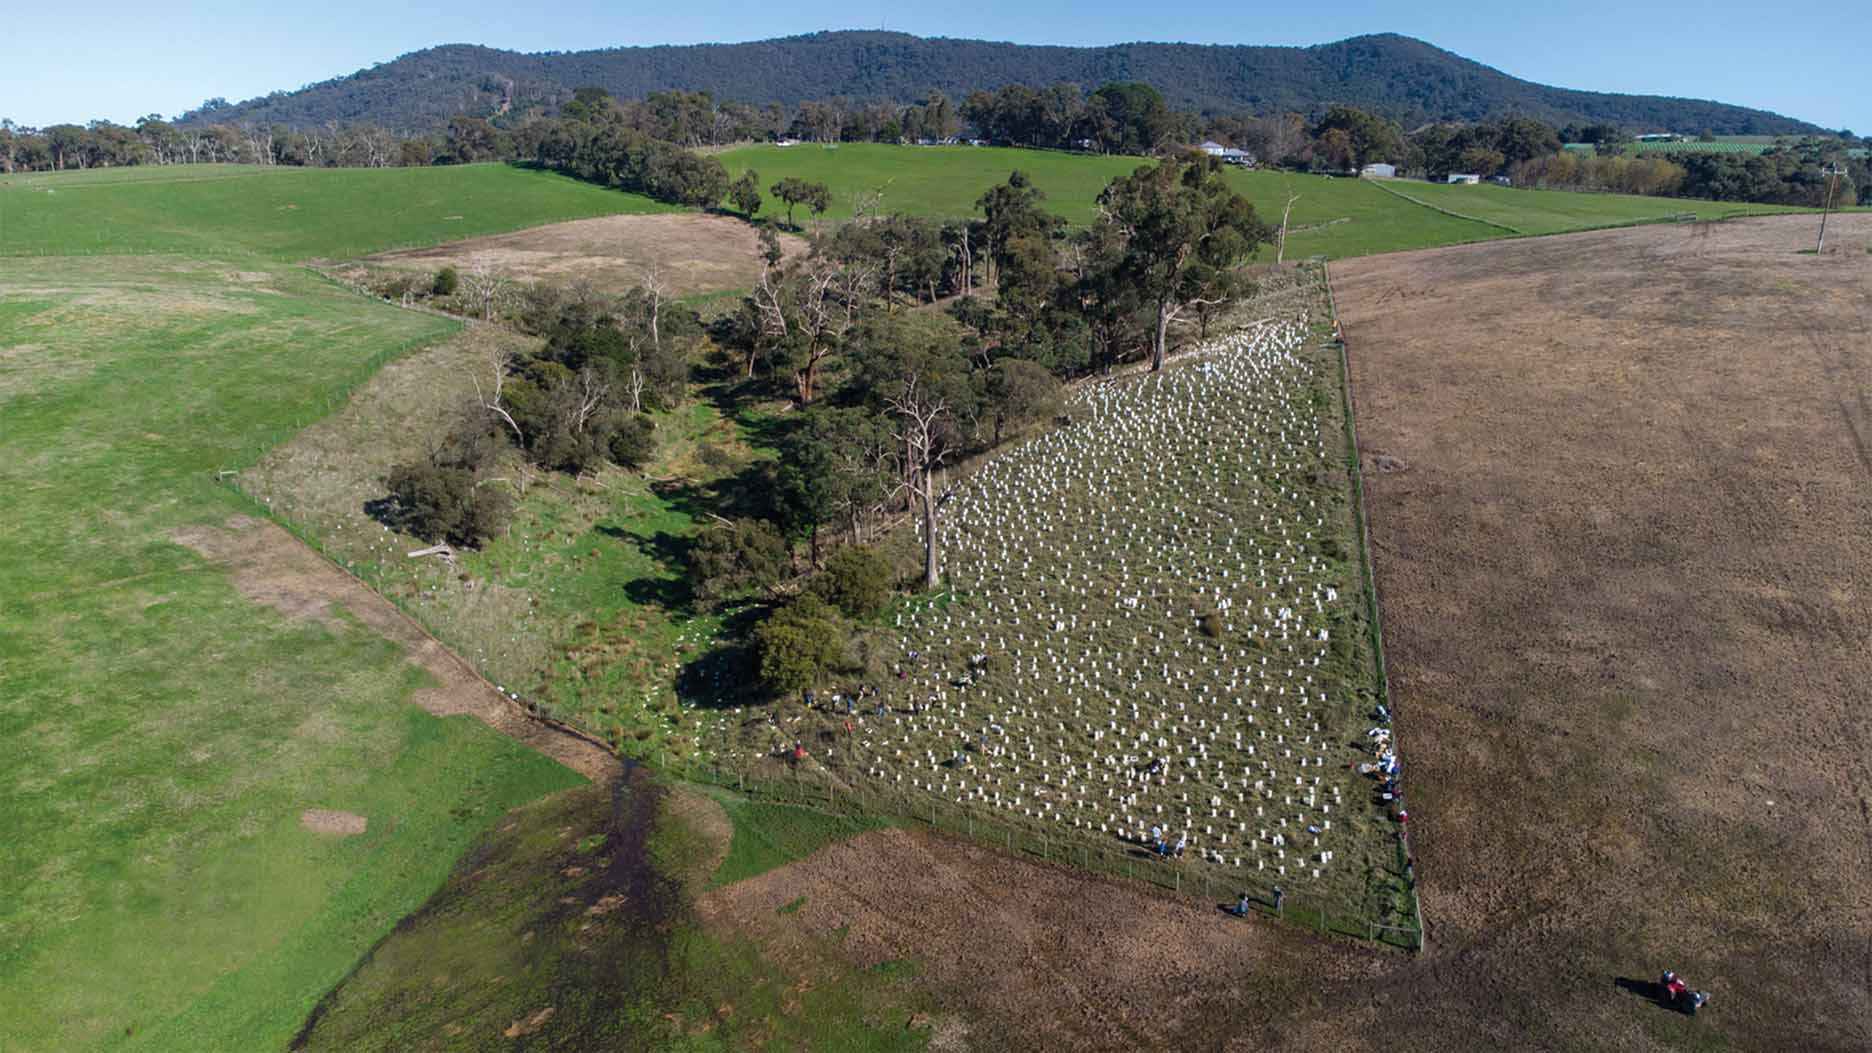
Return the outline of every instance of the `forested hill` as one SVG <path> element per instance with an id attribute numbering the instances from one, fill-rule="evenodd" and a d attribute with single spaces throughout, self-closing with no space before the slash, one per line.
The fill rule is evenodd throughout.
<path id="1" fill-rule="evenodd" d="M 620 48 L 566 53 L 527 54 L 469 45 L 448 45 L 416 52 L 349 76 L 232 105 L 208 105 L 184 121 L 260 122 L 302 127 L 330 121 L 375 123 L 406 131 L 436 129 L 456 114 L 491 116 L 556 106 L 580 86 L 597 85 L 624 99 L 672 89 L 710 91 L 717 99 L 759 104 L 828 99 L 911 102 L 939 89 L 959 101 L 971 91 L 1018 83 L 1042 86 L 1068 81 L 1089 89 L 1112 80 L 1140 80 L 1155 86 L 1178 110 L 1317 114 L 1333 103 L 1346 103 L 1391 117 L 1408 127 L 1432 120 L 1477 120 L 1510 115 L 1530 116 L 1552 123 L 1612 123 L 1634 130 L 1712 131 L 1719 134 L 1796 134 L 1819 131 L 1814 125 L 1768 112 L 1709 101 L 1567 90 L 1527 82 L 1407 36 L 1377 34 L 1306 48 L 1138 43 L 1089 48 L 1023 45 L 867 31 L 837 31 L 747 43 Z"/>

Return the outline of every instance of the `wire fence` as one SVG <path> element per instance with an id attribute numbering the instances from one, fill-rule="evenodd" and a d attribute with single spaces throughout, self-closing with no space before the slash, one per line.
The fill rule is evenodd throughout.
<path id="1" fill-rule="evenodd" d="M 1061 836 L 995 821 L 970 808 L 929 795 L 900 789 L 857 788 L 818 769 L 777 763 L 762 770 L 723 766 L 701 761 L 662 759 L 656 766 L 672 776 L 733 791 L 751 799 L 796 806 L 846 817 L 892 820 L 899 825 L 924 828 L 1022 859 L 1069 867 L 1143 886 L 1155 892 L 1233 912 L 1246 894 L 1249 913 L 1279 919 L 1324 934 L 1350 937 L 1417 952 L 1423 948 L 1422 929 L 1412 916 L 1387 916 L 1351 908 L 1336 898 L 1283 890 L 1259 873 L 1243 878 L 1159 856 L 1146 845 L 1096 847 L 1081 837 Z"/>
<path id="2" fill-rule="evenodd" d="M 1339 316 L 1328 263 L 1321 261 L 1321 275 L 1335 329 L 1334 337 L 1339 355 L 1341 412 L 1345 433 L 1347 468 L 1354 492 L 1352 506 L 1357 529 L 1371 642 L 1376 667 L 1379 701 L 1396 717 L 1383 643 L 1379 597 L 1371 554 L 1368 494 L 1364 483 L 1356 427 L 1349 361 L 1349 348 Z M 1400 823 L 1396 845 L 1397 855 L 1396 866 L 1404 886 L 1416 932 L 1417 950 L 1423 949 L 1423 923 L 1415 873 L 1414 854 L 1410 847 L 1408 826 Z M 1397 730 L 1393 722 L 1392 739 L 1397 742 Z"/>

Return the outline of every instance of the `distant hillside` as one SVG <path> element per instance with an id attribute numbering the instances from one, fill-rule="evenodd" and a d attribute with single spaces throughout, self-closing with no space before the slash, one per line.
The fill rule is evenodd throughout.
<path id="1" fill-rule="evenodd" d="M 1319 113 L 1332 103 L 1347 103 L 1382 113 L 1410 127 L 1431 120 L 1477 120 L 1507 115 L 1532 116 L 1555 124 L 1607 122 L 1634 129 L 1711 130 L 1720 134 L 1799 134 L 1821 130 L 1811 124 L 1768 112 L 1709 101 L 1567 90 L 1527 82 L 1411 38 L 1385 33 L 1306 48 L 1139 43 L 1090 48 L 1021 45 L 868 31 L 841 31 L 746 43 L 621 48 L 565 53 L 526 54 L 470 45 L 447 45 L 419 51 L 373 68 L 295 91 L 194 111 L 185 120 L 280 123 L 300 127 L 326 122 L 375 122 L 400 130 L 434 129 L 459 112 L 485 116 L 559 104 L 577 87 L 596 84 L 625 99 L 669 89 L 707 90 L 720 99 L 760 104 L 832 98 L 913 101 L 936 89 L 955 97 L 1012 83 L 1045 85 L 1067 80 L 1089 89 L 1111 80 L 1140 80 L 1154 85 L 1177 109 Z"/>

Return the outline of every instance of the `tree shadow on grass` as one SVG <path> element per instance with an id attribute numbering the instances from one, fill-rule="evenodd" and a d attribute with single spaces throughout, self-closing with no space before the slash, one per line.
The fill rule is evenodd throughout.
<path id="1" fill-rule="evenodd" d="M 694 614 L 696 599 L 692 576 L 689 570 L 693 539 L 663 531 L 644 537 L 614 525 L 600 524 L 594 528 L 599 534 L 635 548 L 643 557 L 665 571 L 666 575 L 642 575 L 623 585 L 625 596 L 637 605 L 654 605 L 672 613 Z"/>
<path id="2" fill-rule="evenodd" d="M 362 506 L 362 511 L 371 519 L 393 530 L 400 529 L 402 524 L 402 512 L 400 504 L 392 495 L 365 501 Z"/>
<path id="3" fill-rule="evenodd" d="M 772 462 L 756 461 L 731 474 L 706 483 L 664 483 L 655 488 L 657 495 L 677 510 L 705 527 L 726 520 L 747 518 L 773 520 L 778 504 Z"/>
<path id="4" fill-rule="evenodd" d="M 724 611 L 721 640 L 717 645 L 683 665 L 677 677 L 677 694 L 685 705 L 703 709 L 721 709 L 770 701 L 757 688 L 757 659 L 751 640 L 753 630 L 769 610 L 764 604 L 747 604 Z"/>

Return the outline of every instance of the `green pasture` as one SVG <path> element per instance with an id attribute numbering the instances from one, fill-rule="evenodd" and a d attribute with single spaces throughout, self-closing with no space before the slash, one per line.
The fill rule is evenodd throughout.
<path id="1" fill-rule="evenodd" d="M 251 253 L 277 260 L 352 257 L 393 248 L 416 247 L 558 221 L 612 214 L 668 211 L 672 208 L 641 196 L 605 189 L 552 173 L 495 163 L 448 167 L 365 169 L 260 168 L 216 165 L 147 167 L 0 177 L 0 255 L 162 253 L 225 255 Z"/>
<path id="2" fill-rule="evenodd" d="M 1400 200 L 1368 181 L 1275 171 L 1230 170 L 1229 179 L 1234 188 L 1250 200 L 1265 223 L 1277 226 L 1290 196 L 1295 196 L 1286 253 L 1288 260 L 1320 255 L 1335 259 L 1487 240 L 1500 236 L 1501 232 L 1486 224 L 1448 216 L 1434 210 Z M 1263 257 L 1272 260 L 1273 252 L 1264 250 Z"/>
<path id="3" fill-rule="evenodd" d="M 734 826 L 729 852 L 710 880 L 715 886 L 745 880 L 812 854 L 816 849 L 888 824 L 879 819 L 846 817 L 790 805 L 751 800 L 722 789 L 707 787 L 704 791 L 721 804 Z"/>
<path id="4" fill-rule="evenodd" d="M 1047 208 L 1082 226 L 1094 218 L 1096 196 L 1111 180 L 1149 162 L 1135 157 L 1104 156 L 1014 148 L 954 146 L 920 147 L 854 143 L 830 147 L 810 142 L 792 146 L 752 145 L 717 154 L 733 177 L 751 167 L 759 173 L 761 191 L 766 200 L 761 215 L 785 220 L 786 206 L 768 192 L 775 183 L 788 175 L 828 185 L 833 193 L 826 220 L 849 219 L 860 195 L 881 191 L 883 210 L 939 218 L 977 215 L 976 200 L 989 188 L 1006 180 L 1010 172 L 1019 168 L 1047 193 Z M 797 224 L 808 225 L 814 219 L 803 207 L 793 215 Z"/>
<path id="5" fill-rule="evenodd" d="M 450 322 L 371 304 L 293 267 L 229 275 L 227 265 L 165 256 L 0 261 L 0 482 L 10 496 L 0 541 L 0 739 L 9 786 L 0 807 L 9 846 L 0 869 L 0 1047 L 10 1051 L 94 1049 L 279 1049 L 315 1002 L 383 932 L 427 897 L 474 835 L 512 806 L 579 781 L 577 776 L 466 718 L 435 719 L 407 703 L 425 677 L 392 645 L 344 612 L 295 618 L 241 596 L 227 572 L 172 539 L 178 529 L 223 523 L 245 509 L 211 477 L 284 422 L 309 419 L 378 355 L 452 331 Z M 368 818 L 366 834 L 345 839 L 303 830 L 298 817 L 305 808 L 343 809 Z"/>
<path id="6" fill-rule="evenodd" d="M 1226 177 L 1270 225 L 1277 225 L 1291 195 L 1294 199 L 1287 250 L 1289 259 L 1317 255 L 1342 258 L 1471 242 L 1518 234 L 1549 234 L 1655 221 L 1690 212 L 1704 219 L 1792 211 L 1783 207 L 1563 191 L 1535 191 L 1489 186 L 1455 186 L 1401 181 L 1394 184 L 1280 171 L 1231 169 Z M 778 180 L 789 175 L 827 184 L 833 192 L 827 220 L 848 218 L 859 196 L 882 190 L 882 208 L 921 216 L 958 217 L 976 214 L 975 200 L 1018 168 L 1046 193 L 1046 207 L 1075 224 L 1089 224 L 1096 215 L 1096 197 L 1111 179 L 1147 162 L 1141 159 L 1010 148 L 974 147 L 912 147 L 849 143 L 830 149 L 813 143 L 790 146 L 748 146 L 719 154 L 734 175 L 752 166 L 760 173 L 763 195 Z M 783 204 L 769 196 L 762 215 L 784 216 Z M 795 222 L 810 226 L 812 216 L 796 210 Z"/>
<path id="7" fill-rule="evenodd" d="M 784 205 L 766 192 L 780 179 L 791 175 L 830 186 L 833 201 L 825 219 L 848 219 L 859 196 L 881 190 L 884 210 L 940 218 L 976 215 L 979 196 L 1018 168 L 1046 193 L 1046 207 L 1076 225 L 1088 225 L 1096 216 L 1096 197 L 1112 179 L 1151 162 L 1141 158 L 999 147 L 917 147 L 849 143 L 830 149 L 814 143 L 785 147 L 766 145 L 739 148 L 718 155 L 734 176 L 752 166 L 760 174 L 765 216 L 784 217 Z M 1360 181 L 1281 172 L 1230 170 L 1228 178 L 1270 224 L 1277 224 L 1290 193 L 1298 194 L 1291 222 L 1297 230 L 1289 239 L 1289 254 L 1343 257 L 1480 240 L 1498 235 L 1488 226 L 1449 217 L 1389 197 Z M 796 209 L 795 222 L 809 226 L 812 216 Z"/>
<path id="8" fill-rule="evenodd" d="M 1715 202 L 1687 199 L 1517 188 L 1486 184 L 1458 185 L 1400 181 L 1381 185 L 1393 194 L 1504 228 L 1501 233 L 1544 235 L 1606 227 L 1664 221 L 1690 214 L 1701 220 L 1804 211 L 1798 207 Z"/>

